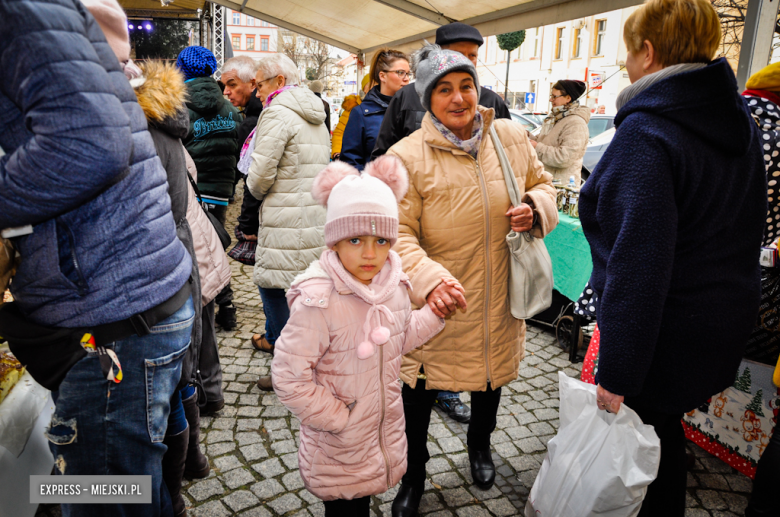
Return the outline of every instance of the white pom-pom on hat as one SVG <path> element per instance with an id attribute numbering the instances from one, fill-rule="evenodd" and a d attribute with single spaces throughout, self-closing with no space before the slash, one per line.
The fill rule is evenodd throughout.
<path id="1" fill-rule="evenodd" d="M 384 155 L 366 165 L 364 173 L 379 179 L 389 186 L 395 196 L 399 203 L 406 195 L 409 186 L 408 173 L 401 160 L 394 156 L 388 155 Z"/>
<path id="2" fill-rule="evenodd" d="M 356 168 L 342 161 L 333 161 L 315 177 L 311 192 L 314 199 L 320 204 L 327 207 L 328 200 L 333 189 L 337 184 L 345 178 L 352 175 L 357 176 L 360 174 Z"/>

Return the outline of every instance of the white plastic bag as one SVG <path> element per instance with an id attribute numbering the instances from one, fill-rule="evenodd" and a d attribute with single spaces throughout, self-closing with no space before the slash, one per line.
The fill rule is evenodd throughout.
<path id="1" fill-rule="evenodd" d="M 573 379 L 559 372 L 560 394 L 560 427 L 557 435 L 548 444 L 548 451 L 529 496 L 524 517 L 632 517 L 638 514 L 648 486 L 656 477 L 660 459 L 660 441 L 652 426 L 644 425 L 635 412 L 623 404 L 616 415 L 596 409 L 596 386 Z"/>

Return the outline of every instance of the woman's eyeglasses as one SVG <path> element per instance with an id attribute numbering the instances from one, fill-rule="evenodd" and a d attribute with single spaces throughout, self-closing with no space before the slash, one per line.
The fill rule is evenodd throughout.
<path id="1" fill-rule="evenodd" d="M 398 75 L 402 80 L 407 77 L 411 80 L 411 79 L 415 78 L 412 72 L 403 70 L 387 70 L 384 72 L 390 73 L 394 73 Z"/>
<path id="2" fill-rule="evenodd" d="M 557 95 L 551 94 L 550 93 L 550 98 L 553 99 L 555 99 L 566 96 L 566 94 Z"/>

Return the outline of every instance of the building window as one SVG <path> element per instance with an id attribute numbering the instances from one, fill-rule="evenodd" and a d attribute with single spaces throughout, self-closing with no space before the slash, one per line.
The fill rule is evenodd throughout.
<path id="1" fill-rule="evenodd" d="M 556 45 L 555 50 L 554 59 L 558 60 L 562 59 L 564 42 L 563 43 L 564 37 L 564 28 L 556 28 Z"/>
<path id="2" fill-rule="evenodd" d="M 533 37 L 533 50 L 532 57 L 537 58 L 539 55 L 539 50 L 540 34 L 541 30 L 540 28 L 536 28 Z"/>
<path id="3" fill-rule="evenodd" d="M 261 24 L 262 27 L 269 27 L 269 23 L 265 21 L 262 21 Z"/>
<path id="4" fill-rule="evenodd" d="M 240 50 L 241 40 L 241 36 L 239 35 L 233 35 L 232 38 L 232 45 L 234 50 Z"/>
<path id="5" fill-rule="evenodd" d="M 241 25 L 241 14 L 236 12 L 234 12 L 233 15 L 233 25 Z"/>
<path id="6" fill-rule="evenodd" d="M 255 24 L 255 20 L 253 17 L 249 16 L 247 16 L 247 25 L 250 26 L 254 26 Z"/>
<path id="7" fill-rule="evenodd" d="M 255 50 L 255 37 L 253 36 L 247 36 L 246 41 L 246 50 L 251 50 L 251 51 Z"/>
<path id="8" fill-rule="evenodd" d="M 594 43 L 594 55 L 599 56 L 603 55 L 604 47 L 604 41 L 606 37 L 606 32 L 607 20 L 596 20 L 596 29 Z"/>
<path id="9" fill-rule="evenodd" d="M 269 49 L 269 38 L 265 37 L 263 37 L 260 42 L 261 46 L 260 50 L 263 51 L 268 51 Z"/>
<path id="10" fill-rule="evenodd" d="M 573 41 L 572 56 L 574 58 L 580 58 L 581 56 L 582 33 L 582 29 L 574 29 Z"/>

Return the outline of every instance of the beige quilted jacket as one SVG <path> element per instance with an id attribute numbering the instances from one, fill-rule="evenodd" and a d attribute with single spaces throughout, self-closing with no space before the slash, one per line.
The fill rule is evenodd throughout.
<path id="1" fill-rule="evenodd" d="M 247 186 L 254 197 L 262 201 L 253 282 L 261 287 L 289 289 L 293 279 L 319 257 L 324 247 L 325 209 L 314 201 L 310 193 L 314 178 L 330 161 L 330 134 L 324 124 L 325 113 L 322 101 L 308 88 L 293 88 L 278 95 L 259 117 L 252 160 L 247 179 Z"/>
<path id="2" fill-rule="evenodd" d="M 572 175 L 575 179 L 575 184 L 579 186 L 581 178 L 582 159 L 589 141 L 588 123 L 590 119 L 590 109 L 584 106 L 575 109 L 572 114 L 559 120 L 548 133 L 530 137 L 537 141 L 536 152 L 546 171 L 567 186 Z"/>

